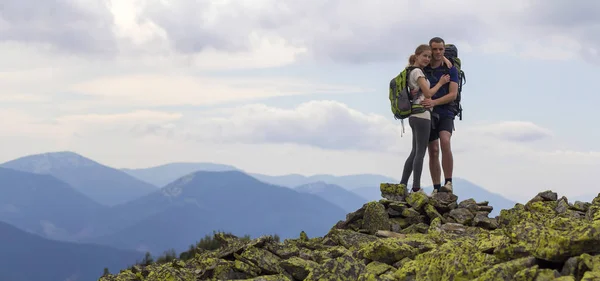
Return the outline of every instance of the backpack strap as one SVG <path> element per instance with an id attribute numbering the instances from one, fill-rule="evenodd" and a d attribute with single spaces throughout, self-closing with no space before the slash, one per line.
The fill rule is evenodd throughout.
<path id="1" fill-rule="evenodd" d="M 418 67 L 412 66 L 413 65 L 406 67 L 406 79 L 405 83 L 406 88 L 410 94 L 410 85 L 409 87 L 410 76 L 411 72 Z M 409 95 L 409 99 L 411 100 L 412 103 L 412 95 Z"/>

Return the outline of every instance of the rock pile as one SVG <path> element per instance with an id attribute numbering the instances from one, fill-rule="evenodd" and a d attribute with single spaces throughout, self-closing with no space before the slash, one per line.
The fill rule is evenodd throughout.
<path id="1" fill-rule="evenodd" d="M 471 198 L 457 203 L 458 197 L 452 193 L 440 192 L 430 197 L 423 193 L 408 193 L 406 189 L 397 184 L 389 184 L 385 183 L 380 186 L 383 199 L 378 202 L 374 201 L 366 204 L 356 211 L 347 215 L 346 220 L 338 223 L 335 227 L 341 229 L 351 229 L 362 233 L 375 234 L 379 230 L 387 230 L 401 234 L 420 233 L 427 233 L 430 224 L 435 218 L 439 218 L 444 228 L 452 228 L 459 229 L 463 226 L 472 226 L 479 227 L 489 230 L 495 230 L 498 226 L 497 218 L 488 218 L 489 213 L 493 210 L 493 206 L 488 206 L 488 201 L 477 202 Z"/>
<path id="2" fill-rule="evenodd" d="M 122 270 L 119 274 L 103 276 L 99 281 L 162 280 L 368 280 L 568 280 L 578 281 L 600 280 L 600 193 L 591 203 L 578 201 L 573 203 L 551 191 L 543 191 L 525 204 L 517 203 L 513 208 L 501 211 L 499 216 L 492 218 L 487 217 L 492 208 L 485 202 L 475 202 L 472 198 L 458 202 L 456 195 L 441 192 L 430 197 L 419 193 L 408 193 L 394 184 L 381 184 L 382 200 L 368 203 L 339 222 L 323 237 L 309 238 L 304 232 L 296 239 L 288 239 L 279 244 L 269 235 L 245 242 L 234 236 L 217 233 L 214 238 L 222 242 L 221 248 L 213 251 L 202 251 L 188 261 L 176 260 L 168 263 L 134 267 L 130 270 Z"/>

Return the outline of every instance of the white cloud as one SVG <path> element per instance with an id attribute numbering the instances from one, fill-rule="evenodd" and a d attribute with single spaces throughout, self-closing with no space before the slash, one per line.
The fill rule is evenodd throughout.
<path id="1" fill-rule="evenodd" d="M 236 103 L 249 101 L 253 99 L 277 96 L 285 96 L 320 93 L 348 93 L 364 91 L 364 89 L 347 85 L 330 85 L 323 83 L 317 83 L 300 79 L 275 77 L 234 77 L 220 78 L 205 76 L 195 76 L 183 74 L 179 75 L 145 75 L 128 75 L 101 77 L 72 85 L 68 90 L 99 98 L 94 104 L 115 105 L 128 104 L 138 106 L 202 105 L 213 105 L 221 103 L 232 102 Z"/>
<path id="2" fill-rule="evenodd" d="M 521 142 L 526 142 L 535 141 L 551 137 L 554 135 L 550 130 L 537 125 L 531 122 L 519 121 L 504 121 L 491 124 L 486 124 L 478 125 L 470 129 L 470 131 L 503 140 Z"/>
<path id="3" fill-rule="evenodd" d="M 113 16 L 114 20 L 113 32 L 115 33 L 116 37 L 123 39 L 134 46 L 153 46 L 155 49 L 168 48 L 166 43 L 167 35 L 164 30 L 152 22 L 150 21 L 140 19 L 140 14 L 145 3 L 145 1 L 139 0 L 120 0 L 118 1 L 108 1 L 107 5 Z"/>
<path id="4" fill-rule="evenodd" d="M 3 103 L 36 103 L 47 102 L 51 100 L 49 99 L 51 98 L 42 96 L 29 94 L 18 94 L 8 93 L 0 96 L 0 102 Z"/>
<path id="5" fill-rule="evenodd" d="M 223 76 L 217 76 L 202 72 L 202 68 L 217 69 L 232 66 L 231 71 L 238 66 L 273 67 L 279 65 L 278 61 L 292 61 L 291 57 L 268 46 L 269 42 L 262 42 L 265 48 L 247 53 L 229 56 L 221 52 L 207 52 L 191 55 L 188 59 L 183 55 L 148 57 L 125 57 L 114 60 L 87 59 L 75 56 L 54 55 L 45 51 L 40 51 L 30 45 L 23 46 L 13 43 L 0 44 L 0 59 L 4 62 L 0 67 L 0 86 L 2 90 L 0 101 L 20 104 L 35 103 L 49 105 L 47 110 L 77 113 L 104 111 L 108 108 L 185 105 L 211 105 L 230 102 L 238 103 L 267 97 L 327 93 L 344 93 L 363 92 L 368 90 L 349 84 L 335 84 L 326 82 L 318 82 L 283 74 L 257 76 L 251 73 Z M 183 60 L 188 60 L 203 67 L 181 67 Z"/>
<path id="6" fill-rule="evenodd" d="M 91 114 L 64 116 L 56 119 L 57 126 L 72 128 L 78 133 L 120 128 L 120 132 L 131 132 L 138 136 L 154 135 L 176 137 L 180 139 L 211 143 L 280 144 L 296 144 L 336 150 L 354 150 L 385 151 L 398 149 L 398 139 L 400 135 L 400 127 L 382 116 L 363 113 L 348 107 L 344 104 L 333 101 L 310 101 L 292 109 L 274 108 L 259 104 L 252 104 L 212 111 L 216 114 L 212 116 L 204 114 L 188 116 L 177 113 L 150 111 L 143 111 L 115 114 Z"/>
<path id="7" fill-rule="evenodd" d="M 229 69 L 244 68 L 248 67 L 253 68 L 257 68 L 278 67 L 294 63 L 298 56 L 302 55 L 307 52 L 306 47 L 301 47 L 291 46 L 284 38 L 277 36 L 262 35 L 253 31 L 248 36 L 250 47 L 248 51 L 232 53 L 224 52 L 214 48 L 208 47 L 202 52 L 189 57 L 192 64 L 198 68 L 207 69 Z"/>
<path id="8" fill-rule="evenodd" d="M 258 104 L 249 104 L 212 110 L 208 112 L 192 113 L 184 113 L 141 110 L 127 113 L 70 115 L 56 118 L 54 122 L 63 128 L 73 128 L 73 132 L 91 132 L 109 128 L 125 133 L 130 132 L 137 136 L 156 135 L 206 143 L 277 144 L 293 144 L 333 150 L 358 150 L 382 153 L 398 153 L 410 151 L 411 143 L 411 130 L 407 119 L 405 123 L 405 133 L 402 137 L 400 121 L 385 117 L 378 114 L 368 114 L 349 107 L 345 104 L 329 100 L 315 100 L 300 104 L 293 108 L 279 108 Z M 521 121 L 506 121 L 497 123 L 475 124 L 459 129 L 454 149 L 458 151 L 479 151 L 496 152 L 506 155 L 500 147 L 509 147 L 511 153 L 531 152 L 529 147 L 520 144 L 553 138 L 552 132 L 531 122 Z"/>
<path id="9" fill-rule="evenodd" d="M 576 5 L 569 4 L 566 8 L 563 2 L 517 1 L 497 1 L 492 4 L 481 1 L 419 1 L 388 1 L 372 2 L 356 1 L 329 1 L 325 3 L 318 1 L 262 1 L 252 8 L 247 5 L 231 2 L 213 2 L 179 1 L 175 4 L 162 1 L 149 1 L 143 17 L 163 28 L 175 48 L 182 52 L 199 52 L 209 47 L 225 50 L 236 51 L 250 48 L 247 34 L 258 31 L 280 36 L 295 46 L 306 48 L 308 54 L 316 59 L 352 62 L 397 59 L 413 49 L 418 43 L 425 42 L 431 37 L 438 34 L 450 41 L 467 43 L 478 51 L 488 52 L 489 42 L 502 42 L 502 49 L 497 43 L 492 47 L 497 51 L 510 51 L 521 55 L 539 57 L 534 48 L 540 43 L 545 49 L 560 50 L 557 57 L 565 59 L 571 58 L 574 54 L 582 55 L 582 49 L 596 51 L 597 43 L 591 37 L 598 20 L 591 11 L 599 4 L 592 1 L 581 1 Z M 547 18 L 558 18 L 564 10 L 568 11 L 565 16 L 586 24 L 573 24 L 573 20 L 551 21 Z M 564 44 L 565 40 L 554 40 L 558 37 L 580 42 L 582 46 Z M 543 59 L 548 54 L 541 51 Z M 437 19 L 427 21 L 422 18 Z M 553 60 L 557 54 L 551 53 Z"/>
<path id="10" fill-rule="evenodd" d="M 3 90 L 2 101 L 22 103 L 56 102 L 54 108 L 75 113 L 112 107 L 136 107 L 182 105 L 209 105 L 228 102 L 241 102 L 259 98 L 328 92 L 355 92 L 368 90 L 346 85 L 330 85 L 291 77 L 216 77 L 207 74 L 206 70 L 242 70 L 277 67 L 297 63 L 302 59 L 329 60 L 358 63 L 382 60 L 390 61 L 403 60 L 418 42 L 425 42 L 433 35 L 439 34 L 448 40 L 460 44 L 461 51 L 510 52 L 523 56 L 550 59 L 569 59 L 582 52 L 592 57 L 597 53 L 597 45 L 589 35 L 595 19 L 582 15 L 575 22 L 552 23 L 539 15 L 555 17 L 557 10 L 547 5 L 540 9 L 540 2 L 503 1 L 492 5 L 477 1 L 449 2 L 402 2 L 405 8 L 398 12 L 396 1 L 363 2 L 320 1 L 291 1 L 275 3 L 271 0 L 241 4 L 236 2 L 132 0 L 112 1 L 84 0 L 61 2 L 60 17 L 52 17 L 46 12 L 56 6 L 49 2 L 43 6 L 29 7 L 13 0 L 5 4 L 11 13 L 0 17 L 4 22 L 0 32 L 13 40 L 0 42 L 0 86 Z M 423 14 L 435 18 L 454 18 L 441 26 L 435 21 L 422 21 Z M 582 3 L 580 8 L 567 6 L 568 15 L 575 17 L 577 13 L 587 11 Z M 524 37 L 517 37 L 513 29 L 521 30 Z M 397 41 L 395 34 L 405 34 L 401 41 Z M 584 5 L 597 5 L 586 1 Z M 412 22 L 424 23 L 416 26 Z"/>
<path id="11" fill-rule="evenodd" d="M 22 136 L 31 137 L 57 137 L 62 136 L 62 132 L 64 132 L 61 127 L 56 127 L 52 124 L 44 123 L 43 118 L 39 118 L 17 109 L 3 108 L 0 111 L 0 131 L 7 137 L 24 137 Z"/>
<path id="12" fill-rule="evenodd" d="M 523 49 L 519 53 L 520 56 L 526 58 L 532 58 L 544 60 L 568 60 L 577 58 L 578 54 L 582 54 L 583 50 L 582 44 L 572 39 L 571 37 L 563 35 L 550 35 L 541 40 L 532 40 L 524 43 Z"/>
<path id="13" fill-rule="evenodd" d="M 2 13 L 0 17 L 0 36 L 3 42 L 9 41 L 15 41 L 38 45 L 61 52 L 73 53 L 106 55 L 115 51 L 113 35 L 110 29 L 112 25 L 112 16 L 105 6 L 103 1 L 42 1 L 33 5 L 25 1 L 15 0 L 5 0 L 2 4 Z"/>
<path id="14" fill-rule="evenodd" d="M 2 16 L 5 38 L 78 53 L 104 54 L 103 58 L 127 57 L 174 59 L 199 67 L 222 67 L 226 65 L 213 58 L 215 52 L 221 58 L 233 56 L 236 67 L 247 68 L 289 64 L 303 58 L 361 63 L 402 58 L 418 44 L 426 42 L 431 36 L 440 35 L 449 41 L 467 43 L 472 50 L 487 52 L 491 42 L 502 42 L 503 47 L 496 44 L 491 49 L 513 52 L 517 55 L 533 57 L 570 59 L 575 55 L 598 60 L 598 17 L 593 13 L 600 8 L 597 1 L 578 1 L 576 5 L 561 1 L 516 0 L 488 2 L 471 0 L 459 1 L 434 1 L 384 0 L 375 2 L 361 1 L 279 1 L 267 0 L 247 2 L 232 1 L 94 0 L 69 1 L 27 8 L 18 0 L 10 0 L 5 4 L 9 12 Z M 48 10 L 60 11 L 59 15 L 49 16 Z M 557 50 L 548 53 L 543 50 Z"/>
<path id="15" fill-rule="evenodd" d="M 333 101 L 312 101 L 298 105 L 292 109 L 282 109 L 269 107 L 262 105 L 248 105 L 235 109 L 232 115 L 222 118 L 206 118 L 194 123 L 187 131 L 187 136 L 195 140 L 206 141 L 252 143 L 292 143 L 313 146 L 325 149 L 342 150 L 349 149 L 383 151 L 396 147 L 397 139 L 400 133 L 398 125 L 390 122 L 382 116 L 371 114 L 366 114 L 352 109 L 341 103 Z"/>
<path id="16" fill-rule="evenodd" d="M 215 110 L 208 114 L 185 116 L 180 122 L 160 124 L 155 123 L 137 127 L 135 132 L 142 135 L 146 133 L 155 134 L 167 134 L 201 142 L 258 144 L 263 143 L 289 143 L 312 146 L 324 149 L 344 150 L 349 149 L 393 153 L 410 151 L 411 141 L 411 130 L 407 120 L 405 120 L 405 133 L 402 137 L 400 122 L 377 114 L 369 114 L 358 111 L 340 102 L 323 100 L 306 102 L 294 108 L 286 109 L 271 107 L 259 104 L 252 104 Z M 486 151 L 491 147 L 514 146 L 511 151 L 516 153 L 529 147 L 520 144 L 552 138 L 552 132 L 531 122 L 521 121 L 505 121 L 501 122 L 471 125 L 458 131 L 459 140 L 454 149 L 463 151 L 470 150 Z M 467 141 L 463 143 L 462 139 L 468 136 Z"/>
<path id="17" fill-rule="evenodd" d="M 93 126 L 97 124 L 113 123 L 126 124 L 133 122 L 137 123 L 140 122 L 150 122 L 173 121 L 181 118 L 183 114 L 177 113 L 171 113 L 146 110 L 139 110 L 129 113 L 107 114 L 91 114 L 73 115 L 63 116 L 56 119 L 59 124 L 63 123 L 77 123 L 86 126 L 90 125 Z"/>
<path id="18" fill-rule="evenodd" d="M 46 99 L 42 93 L 49 94 L 47 90 L 56 90 L 57 83 L 52 80 L 61 80 L 63 74 L 60 70 L 48 66 L 44 67 L 19 70 L 10 70 L 0 71 L 0 86 L 3 90 L 2 97 L 9 100 L 20 99 L 28 99 L 33 100 Z M 47 86 L 45 87 L 40 87 L 40 82 Z M 35 94 L 39 97 L 32 98 Z"/>

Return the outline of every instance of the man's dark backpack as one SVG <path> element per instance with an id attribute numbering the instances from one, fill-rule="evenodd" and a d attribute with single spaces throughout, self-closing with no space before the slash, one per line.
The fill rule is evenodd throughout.
<path id="1" fill-rule="evenodd" d="M 449 104 L 449 108 L 454 112 L 455 116 L 458 115 L 460 120 L 462 120 L 462 115 L 461 96 L 462 88 L 463 84 L 466 84 L 466 77 L 464 72 L 461 68 L 461 61 L 458 55 L 458 50 L 456 46 L 452 44 L 445 44 L 445 57 L 452 62 L 453 66 L 457 67 L 459 81 L 458 85 L 457 96 L 455 100 Z M 449 73 L 449 69 L 446 68 L 447 73 Z"/>

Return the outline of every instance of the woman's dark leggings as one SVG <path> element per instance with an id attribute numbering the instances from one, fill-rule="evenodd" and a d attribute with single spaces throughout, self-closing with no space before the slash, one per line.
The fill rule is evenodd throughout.
<path id="1" fill-rule="evenodd" d="M 409 124 L 412 130 L 412 149 L 410 154 L 406 160 L 403 171 L 402 178 L 400 183 L 407 184 L 411 173 L 414 172 L 412 189 L 417 191 L 420 186 L 421 177 L 423 166 L 424 158 L 428 145 L 431 126 L 431 120 L 417 117 L 409 117 Z"/>

